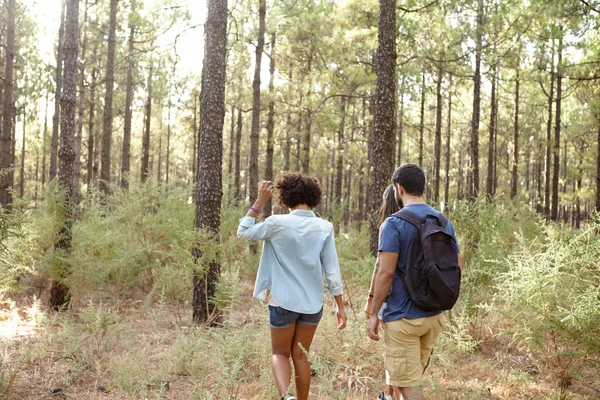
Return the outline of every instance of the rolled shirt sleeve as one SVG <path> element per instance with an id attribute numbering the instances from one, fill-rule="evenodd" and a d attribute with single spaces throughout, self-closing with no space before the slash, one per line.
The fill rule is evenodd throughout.
<path id="1" fill-rule="evenodd" d="M 335 246 L 333 228 L 333 226 L 330 234 L 326 239 L 321 254 L 321 261 L 324 275 L 327 282 L 327 287 L 331 295 L 343 295 L 343 287 L 341 277 L 338 255 Z"/>
<path id="2" fill-rule="evenodd" d="M 266 240 L 270 238 L 273 232 L 274 228 L 274 220 L 268 217 L 264 222 L 260 223 L 255 223 L 255 218 L 250 216 L 246 216 L 241 218 L 238 226 L 237 235 L 238 238 L 248 240 Z"/>

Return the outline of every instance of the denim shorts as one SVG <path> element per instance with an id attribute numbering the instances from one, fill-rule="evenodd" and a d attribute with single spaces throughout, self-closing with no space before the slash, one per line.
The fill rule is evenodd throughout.
<path id="1" fill-rule="evenodd" d="M 269 316 L 270 326 L 275 329 L 282 329 L 287 328 L 297 323 L 314 326 L 318 325 L 321 319 L 323 312 L 323 308 L 318 312 L 314 314 L 304 314 L 291 311 L 278 306 L 273 306 L 269 305 Z"/>

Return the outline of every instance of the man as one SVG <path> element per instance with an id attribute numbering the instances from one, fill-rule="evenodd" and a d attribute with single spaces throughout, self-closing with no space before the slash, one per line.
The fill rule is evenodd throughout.
<path id="1" fill-rule="evenodd" d="M 394 394 L 397 399 L 424 400 L 421 386 L 423 374 L 428 364 L 436 340 L 444 325 L 443 311 L 423 311 L 416 306 L 406 292 L 402 278 L 406 263 L 410 242 L 417 229 L 414 225 L 396 216 L 391 216 L 382 224 L 379 246 L 379 270 L 375 280 L 374 293 L 368 294 L 373 297 L 370 317 L 368 323 L 368 336 L 374 340 L 379 340 L 379 321 L 378 312 L 383 305 L 383 313 L 386 383 L 394 388 Z M 414 164 L 404 164 L 395 171 L 392 178 L 397 199 L 404 204 L 404 208 L 422 219 L 429 215 L 436 216 L 440 213 L 425 202 L 423 196 L 425 185 L 425 177 L 421 168 Z M 448 221 L 445 231 L 456 239 L 453 225 Z M 457 243 L 458 263 L 462 272 L 462 261 Z"/>

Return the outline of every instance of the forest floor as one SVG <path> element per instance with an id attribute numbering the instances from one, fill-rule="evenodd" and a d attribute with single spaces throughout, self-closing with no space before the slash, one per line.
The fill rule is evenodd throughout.
<path id="1" fill-rule="evenodd" d="M 175 302 L 164 301 L 143 293 L 134 298 L 111 302 L 107 293 L 105 302 L 74 304 L 73 310 L 62 313 L 49 312 L 38 304 L 47 304 L 43 296 L 38 302 L 24 295 L 0 305 L 0 398 L 11 400 L 42 399 L 275 399 L 276 395 L 269 365 L 269 332 L 265 306 L 250 299 L 252 287 L 245 286 L 237 303 L 230 309 L 223 327 L 210 329 L 190 324 L 191 309 Z M 512 347 L 510 337 L 500 334 L 499 327 L 485 326 L 485 337 L 474 350 L 461 353 L 456 350 L 457 343 L 442 342 L 427 373 L 425 391 L 427 399 L 600 399 L 600 372 L 590 369 L 582 369 L 578 379 L 563 383 L 567 388 L 561 392 L 558 369 L 543 365 L 533 355 Z M 384 386 L 381 345 L 366 338 L 362 305 L 350 295 L 348 328 L 340 332 L 336 331 L 332 306 L 326 303 L 324 317 L 311 350 L 315 372 L 310 399 L 374 399 Z"/>

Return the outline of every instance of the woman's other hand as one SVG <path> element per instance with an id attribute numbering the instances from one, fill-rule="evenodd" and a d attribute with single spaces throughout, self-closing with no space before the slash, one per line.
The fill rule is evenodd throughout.
<path id="1" fill-rule="evenodd" d="M 343 308 L 338 308 L 336 312 L 337 324 L 337 329 L 340 330 L 344 329 L 346 327 L 347 319 L 345 311 L 346 310 L 342 307 Z"/>
<path id="2" fill-rule="evenodd" d="M 258 194 L 258 198 L 255 204 L 261 206 L 258 208 L 262 208 L 267 201 L 268 201 L 275 189 L 271 181 L 263 181 L 259 187 Z"/>

